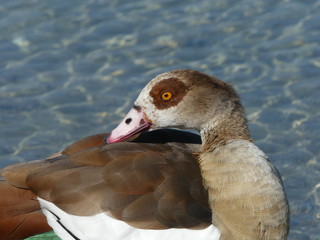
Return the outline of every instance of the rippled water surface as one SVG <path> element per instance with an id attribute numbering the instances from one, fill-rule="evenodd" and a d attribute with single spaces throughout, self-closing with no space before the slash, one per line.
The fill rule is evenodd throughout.
<path id="1" fill-rule="evenodd" d="M 312 0 L 204 0 L 164 1 L 94 0 L 57 0 L 53 1 L 39 0 L 1 0 L 0 12 L 0 167 L 19 162 L 43 158 L 61 149 L 77 139 L 88 135 L 111 130 L 124 115 L 143 86 L 156 74 L 178 68 L 191 68 L 211 74 L 233 84 L 241 95 L 246 108 L 252 134 L 258 146 L 264 150 L 282 174 L 291 207 L 291 227 L 290 240 L 320 239 L 320 136 L 320 1 Z"/>

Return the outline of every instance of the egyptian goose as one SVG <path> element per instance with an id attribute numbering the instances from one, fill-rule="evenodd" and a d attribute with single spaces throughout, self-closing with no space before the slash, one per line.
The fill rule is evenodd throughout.
<path id="1" fill-rule="evenodd" d="M 151 80 L 141 92 L 130 111 L 117 128 L 113 130 L 106 140 L 110 144 L 104 144 L 104 134 L 89 137 L 74 144 L 54 156 L 42 161 L 35 161 L 9 166 L 1 172 L 6 181 L 2 185 L 10 184 L 34 196 L 38 201 L 49 224 L 61 239 L 145 239 L 150 240 L 167 239 L 195 239 L 199 240 L 218 239 L 226 240 L 241 239 L 287 239 L 289 214 L 288 204 L 279 173 L 266 156 L 253 142 L 250 136 L 240 99 L 232 87 L 214 77 L 192 70 L 185 69 L 171 71 L 160 75 Z M 200 133 L 201 141 L 197 135 L 175 130 L 152 130 L 170 128 L 194 129 Z M 143 132 L 134 142 L 122 142 Z M 34 206 L 31 212 L 39 210 Z"/>

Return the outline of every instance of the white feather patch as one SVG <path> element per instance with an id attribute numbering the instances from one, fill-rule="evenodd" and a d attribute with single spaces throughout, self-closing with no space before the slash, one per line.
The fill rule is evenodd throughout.
<path id="1" fill-rule="evenodd" d="M 218 240 L 220 237 L 220 233 L 218 229 L 212 225 L 205 229 L 201 230 L 180 229 L 150 230 L 138 229 L 131 226 L 122 221 L 114 219 L 102 213 L 91 216 L 77 216 L 68 214 L 53 204 L 43 199 L 38 198 L 43 212 L 45 215 L 49 224 L 60 238 L 64 240 L 73 240 L 77 239 L 86 240 L 100 240 L 104 239 L 111 240 L 173 240 L 181 239 L 186 240 Z"/>

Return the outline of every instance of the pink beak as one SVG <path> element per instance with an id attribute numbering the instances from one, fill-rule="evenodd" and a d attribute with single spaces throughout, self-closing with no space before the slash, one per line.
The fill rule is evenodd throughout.
<path id="1" fill-rule="evenodd" d="M 149 129 L 151 125 L 147 119 L 144 113 L 140 107 L 134 106 L 128 113 L 118 126 L 115 128 L 107 138 L 107 143 L 114 143 L 123 141 L 141 132 Z"/>

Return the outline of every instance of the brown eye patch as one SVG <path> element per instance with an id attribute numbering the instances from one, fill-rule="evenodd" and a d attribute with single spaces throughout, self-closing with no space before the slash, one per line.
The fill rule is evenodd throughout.
<path id="1" fill-rule="evenodd" d="M 152 97 L 154 105 L 155 105 L 157 109 L 164 109 L 169 108 L 178 104 L 183 98 L 186 94 L 189 89 L 184 83 L 177 78 L 169 78 L 161 81 L 154 86 L 150 92 L 150 96 Z M 170 97 L 168 97 L 168 94 L 170 94 Z"/>

